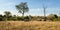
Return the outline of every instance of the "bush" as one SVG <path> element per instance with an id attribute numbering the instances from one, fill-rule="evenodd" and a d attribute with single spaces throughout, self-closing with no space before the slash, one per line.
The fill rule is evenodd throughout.
<path id="1" fill-rule="evenodd" d="M 51 14 L 47 16 L 48 19 L 54 21 L 56 21 L 58 18 L 59 17 L 55 14 Z"/>
<path id="2" fill-rule="evenodd" d="M 24 17 L 24 21 L 29 21 L 29 19 L 30 21 L 29 16 L 25 16 L 27 17 Z"/>
<path id="3" fill-rule="evenodd" d="M 0 15 L 0 21 L 4 21 L 2 20 L 4 19 L 2 15 Z"/>

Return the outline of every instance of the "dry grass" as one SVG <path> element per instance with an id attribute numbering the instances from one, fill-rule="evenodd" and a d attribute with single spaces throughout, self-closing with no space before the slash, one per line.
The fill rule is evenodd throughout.
<path id="1" fill-rule="evenodd" d="M 1 21 L 0 24 L 0 30 L 60 30 L 60 22 L 53 22 L 41 21 L 31 21 L 27 22 L 21 21 L 8 21 L 4 22 L 6 21 Z"/>

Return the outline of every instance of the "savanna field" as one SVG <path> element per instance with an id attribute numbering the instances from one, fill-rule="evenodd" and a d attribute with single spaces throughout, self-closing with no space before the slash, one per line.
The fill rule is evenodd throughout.
<path id="1" fill-rule="evenodd" d="M 55 22 L 50 21 L 52 22 L 46 21 L 27 21 L 29 22 L 21 21 L 0 21 L 0 30 L 60 30 L 60 22 L 58 21 L 53 21 Z"/>
<path id="2" fill-rule="evenodd" d="M 0 30 L 60 30 L 60 0 L 0 0 Z"/>

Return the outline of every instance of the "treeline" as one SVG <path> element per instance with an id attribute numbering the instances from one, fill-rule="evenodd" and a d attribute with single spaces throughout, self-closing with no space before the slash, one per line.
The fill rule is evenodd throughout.
<path id="1" fill-rule="evenodd" d="M 25 17 L 21 16 L 12 15 L 11 12 L 7 11 L 6 12 L 5 10 L 4 15 L 0 15 L 0 21 L 44 21 L 45 18 L 44 16 L 34 16 L 28 15 L 30 16 L 23 16 Z M 46 15 L 46 20 L 45 21 L 59 21 L 60 19 L 60 17 L 55 14 L 51 14 L 47 16 Z"/>
<path id="2" fill-rule="evenodd" d="M 15 6 L 18 12 L 22 14 L 22 16 L 20 16 L 12 15 L 12 13 L 8 11 L 6 11 L 5 10 L 4 15 L 0 15 L 0 21 L 35 21 L 33 20 L 42 21 L 59 21 L 60 19 L 60 17 L 55 14 L 51 14 L 47 16 L 46 17 L 45 11 L 45 6 L 44 9 L 43 13 L 44 11 L 44 16 L 34 16 L 28 15 L 30 16 L 24 16 L 25 13 L 29 11 L 29 6 L 28 8 L 27 2 L 21 2 L 21 3 Z"/>

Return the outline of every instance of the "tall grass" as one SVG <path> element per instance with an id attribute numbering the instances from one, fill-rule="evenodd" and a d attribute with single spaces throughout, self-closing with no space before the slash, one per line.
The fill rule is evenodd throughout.
<path id="1" fill-rule="evenodd" d="M 21 21 L 1 21 L 0 24 L 0 30 L 60 30 L 60 22 L 53 22 L 41 21 L 31 21 L 27 22 Z"/>

